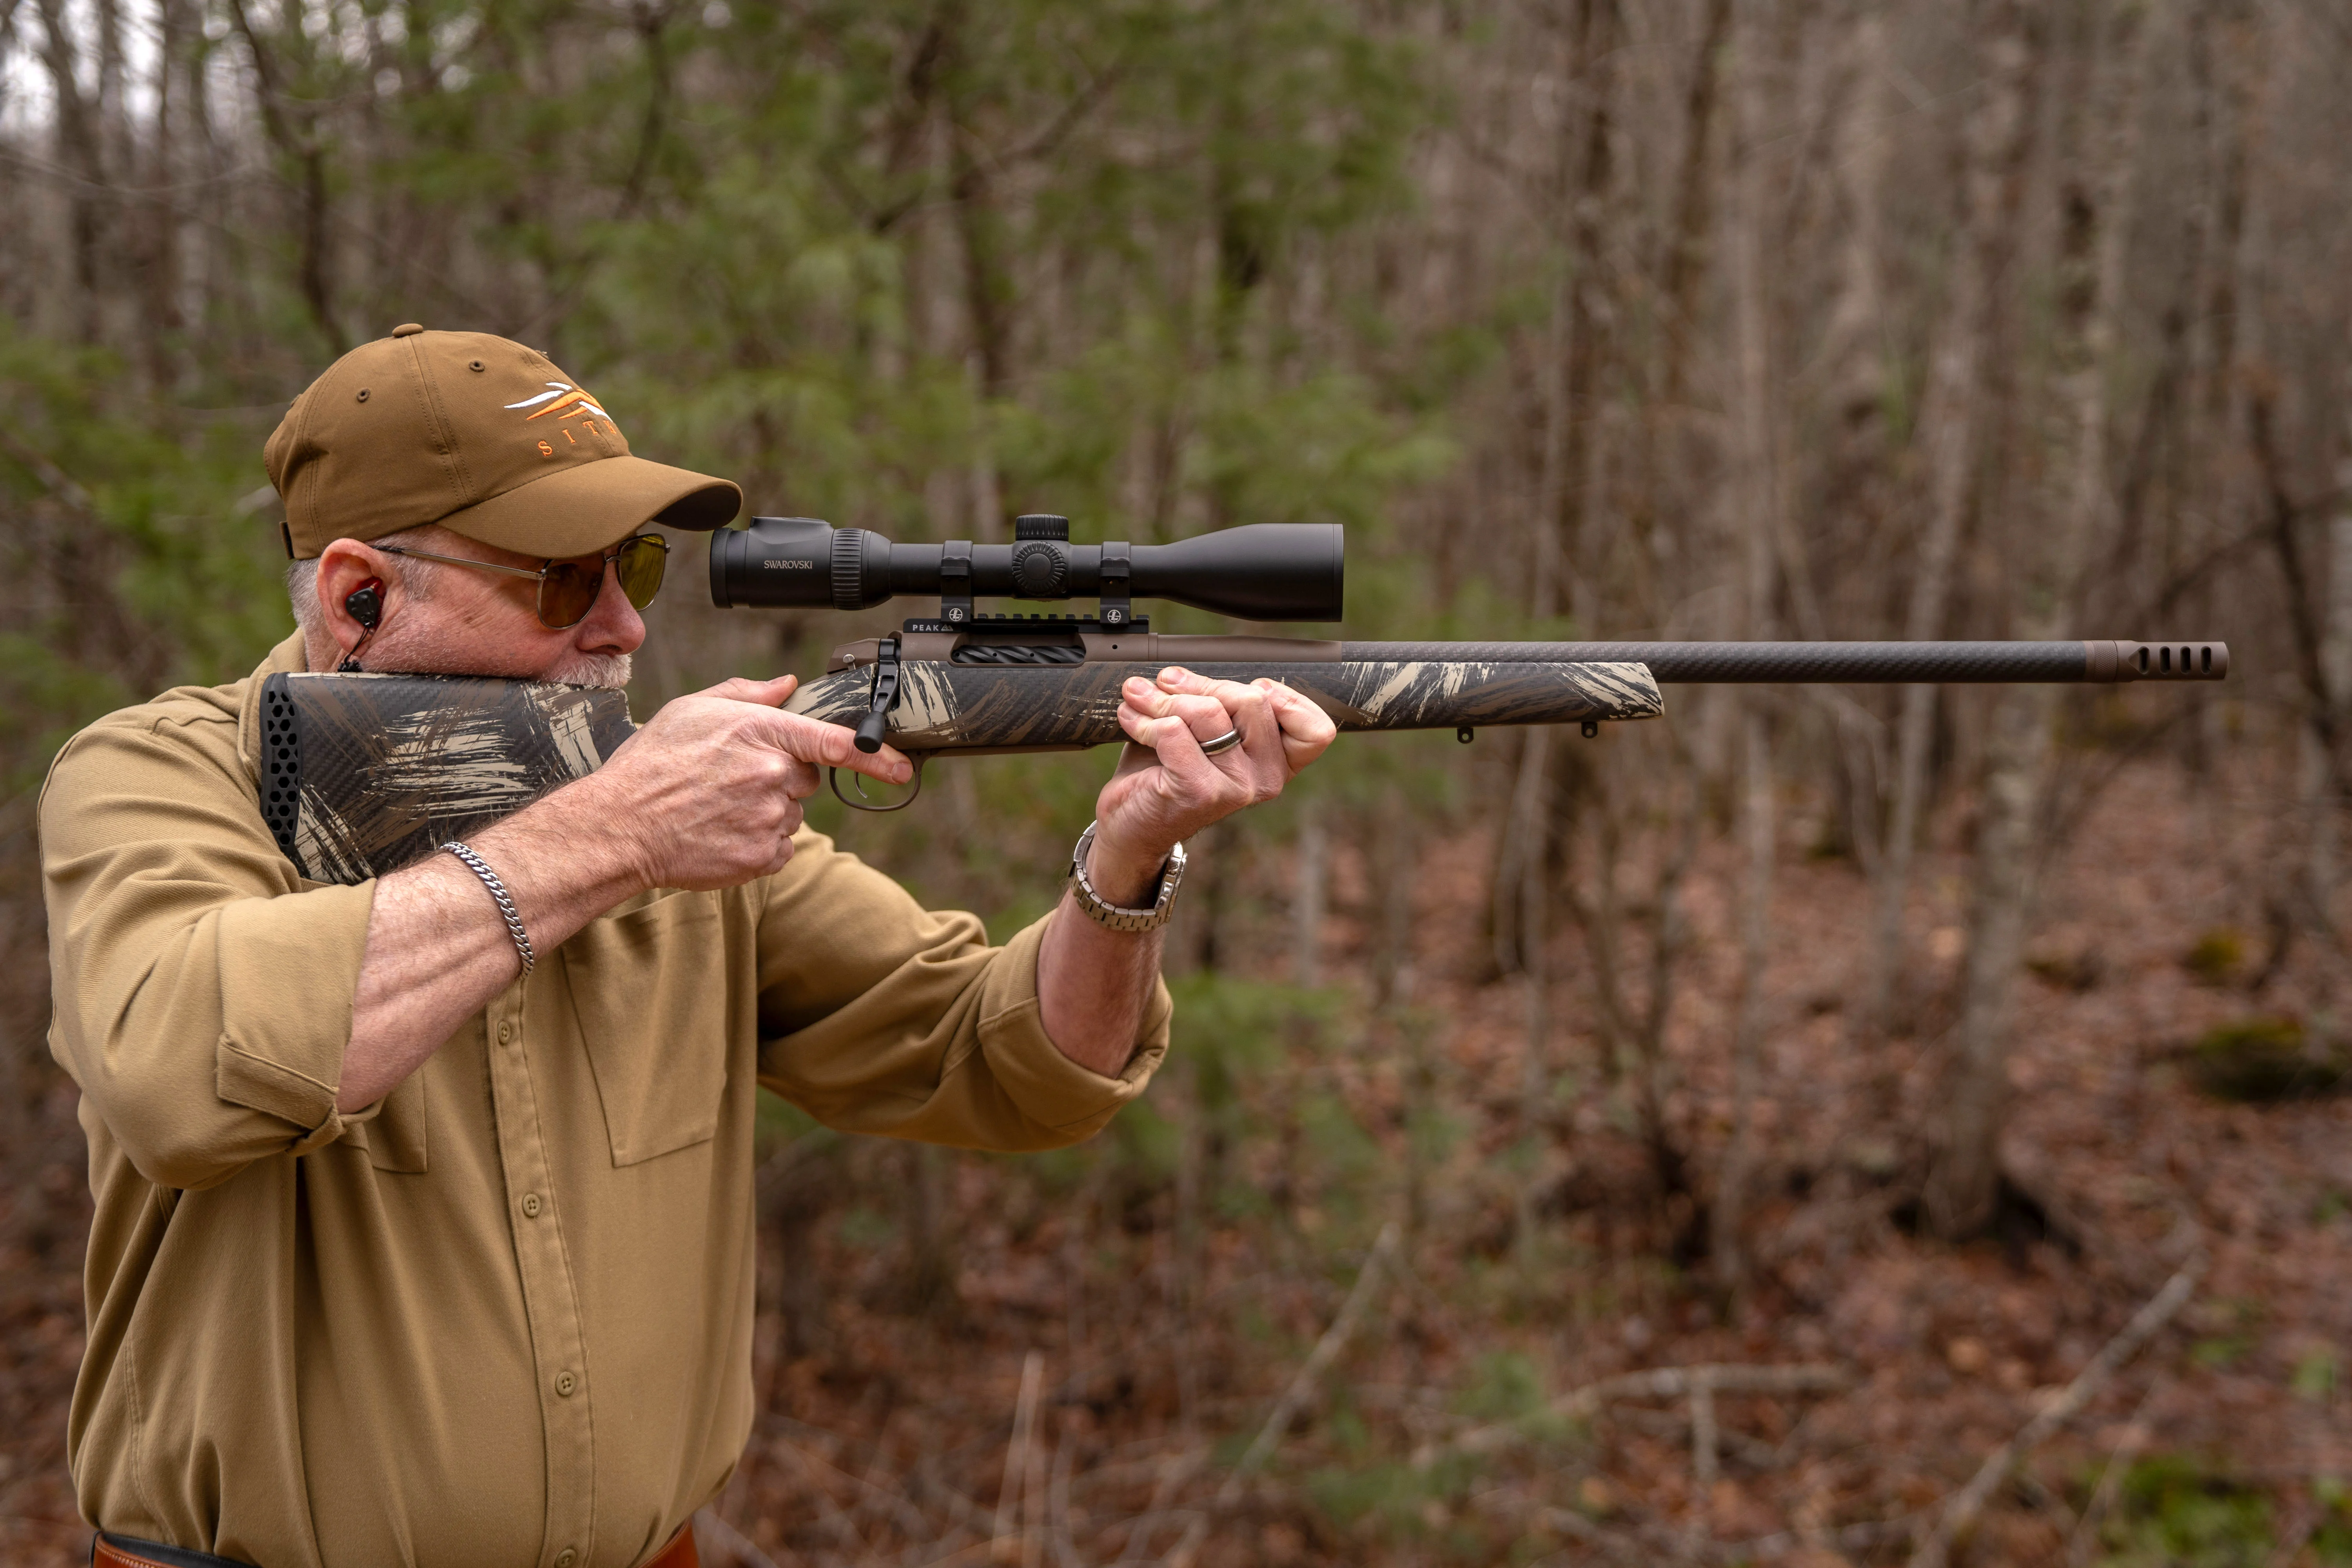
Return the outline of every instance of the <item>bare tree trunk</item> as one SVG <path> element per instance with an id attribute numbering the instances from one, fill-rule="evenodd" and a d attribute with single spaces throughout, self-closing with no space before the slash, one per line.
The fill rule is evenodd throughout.
<path id="1" fill-rule="evenodd" d="M 146 182 L 154 194 L 146 197 L 140 217 L 142 237 L 140 248 L 144 349 L 151 388 L 157 396 L 168 395 L 176 379 L 184 320 L 180 308 L 181 222 L 174 191 L 178 171 L 186 165 L 177 123 L 184 115 L 175 102 L 173 89 L 186 69 L 186 58 L 202 25 L 186 0 L 159 0 L 160 46 L 154 69 L 155 89 Z"/>
<path id="2" fill-rule="evenodd" d="M 1664 363 L 1659 387 L 1660 401 L 1670 409 L 1685 396 L 1690 350 L 1697 336 L 1696 299 L 1706 268 L 1705 238 L 1709 230 L 1714 121 L 1719 101 L 1720 61 L 1732 25 L 1732 0 L 1706 0 L 1684 103 L 1684 142 L 1675 181 L 1675 214 L 1663 266 L 1664 304 Z"/>
<path id="3" fill-rule="evenodd" d="M 956 1283 L 960 1254 L 952 1212 L 953 1154 L 931 1144 L 908 1143 L 901 1150 L 904 1210 L 908 1251 L 904 1289 L 908 1303 L 920 1313 L 951 1315 L 959 1306 Z"/>
<path id="4" fill-rule="evenodd" d="M 1596 394 L 1601 362 L 1598 276 L 1601 263 L 1601 218 L 1610 183 L 1611 47 L 1615 26 L 1615 0 L 1575 0 L 1563 73 L 1576 110 L 1563 115 L 1558 153 L 1559 209 L 1567 241 L 1569 275 L 1556 300 L 1549 355 L 1553 393 L 1548 406 L 1539 483 L 1537 559 L 1530 608 L 1538 624 L 1553 616 L 1584 562 Z M 1542 727 L 1528 733 L 1514 801 L 1519 888 L 1518 956 L 1524 987 L 1526 1050 L 1520 1090 L 1522 1124 L 1531 1141 L 1538 1138 L 1550 1091 L 1551 1003 L 1548 965 L 1550 847 L 1554 795 L 1550 773 L 1553 731 Z M 1523 1249 L 1532 1240 L 1534 1182 L 1522 1184 L 1515 1235 Z"/>
<path id="5" fill-rule="evenodd" d="M 2051 465 L 2064 484 L 2043 519 L 2031 519 L 2015 543 L 2015 556 L 2027 564 L 2019 598 L 2028 606 L 2018 633 L 2031 639 L 2067 636 L 2083 572 L 2115 514 L 2109 459 L 2110 388 L 2141 133 L 2140 98 L 2147 69 L 2147 25 L 2137 7 L 2116 10 L 2111 33 L 2095 45 L 2081 182 L 2059 193 L 2067 214 L 2060 265 L 2058 351 L 2073 451 Z M 1924 1196 L 1928 1223 L 1938 1234 L 1956 1237 L 1979 1233 L 1994 1216 L 1999 1182 L 1999 1142 L 2007 1100 L 2008 1014 L 2032 919 L 2037 865 L 2046 849 L 2040 829 L 2059 701 L 2056 688 L 2020 687 L 2000 692 L 1992 721 L 1960 1012 L 1943 1118 Z"/>
<path id="6" fill-rule="evenodd" d="M 1903 632 L 1909 639 L 1932 639 L 1942 632 L 1985 420 L 1985 362 L 1999 311 L 1998 285 L 2015 229 L 2032 124 L 2028 100 L 2030 61 L 2019 12 L 2025 0 L 1979 0 L 1975 21 L 1987 79 L 1968 126 L 1964 207 L 1947 307 L 1937 333 L 1919 427 L 1927 478 L 1927 514 Z M 1862 1004 L 1868 1034 L 1892 1028 L 1901 992 L 1904 914 L 1913 856 L 1925 809 L 1936 688 L 1918 684 L 1905 689 L 1899 724 L 1894 810 L 1881 864 L 1873 951 Z"/>
<path id="7" fill-rule="evenodd" d="M 1664 1048 L 1664 1027 L 1673 1007 L 1678 964 L 1689 937 L 1678 894 L 1696 851 L 1705 809 L 1701 773 L 1686 746 L 1675 746 L 1674 773 L 1684 788 L 1661 787 L 1662 801 L 1644 792 L 1641 817 L 1662 805 L 1667 814 L 1668 847 L 1646 901 L 1654 915 L 1639 1011 L 1628 988 L 1633 957 L 1627 940 L 1629 914 L 1619 886 L 1626 820 L 1634 815 L 1623 796 L 1621 763 L 1606 760 L 1597 771 L 1596 800 L 1586 816 L 1592 826 L 1589 898 L 1569 885 L 1591 962 L 1603 1045 L 1628 1087 L 1659 1199 L 1691 1190 L 1688 1152 L 1666 1117 L 1675 1087 L 1673 1066 Z"/>
<path id="8" fill-rule="evenodd" d="M 1677 534 L 1674 519 L 1685 513 L 1691 498 L 1685 491 L 1690 363 L 1699 338 L 1699 300 L 1707 268 L 1717 173 L 1722 58 L 1729 33 L 1732 0 L 1706 0 L 1680 104 L 1682 142 L 1675 156 L 1672 212 L 1653 269 L 1659 275 L 1662 320 L 1651 341 L 1638 426 L 1642 486 L 1633 523 L 1645 544 Z"/>
<path id="9" fill-rule="evenodd" d="M 1890 20 L 1877 0 L 1850 0 L 1842 18 L 1850 29 L 1847 71 L 1850 88 L 1836 132 L 1832 169 L 1837 184 L 1843 234 L 1836 262 L 1837 300 L 1822 336 L 1819 365 L 1831 423 L 1820 465 L 1818 530 L 1832 540 L 1860 541 L 1881 533 L 1888 472 L 1888 313 L 1885 230 L 1890 172 L 1897 135 Z M 1875 886 L 1880 876 L 1890 778 L 1873 711 L 1845 698 L 1832 720 L 1837 771 L 1830 780 L 1843 804 L 1843 825 L 1866 878 Z M 1866 1046 L 1874 1026 L 1866 1005 L 1849 1007 L 1845 1023 L 1854 1044 Z M 1827 637 L 1832 629 L 1826 619 L 1801 628 L 1806 637 Z M 1843 635 L 1866 635 L 1860 625 L 1838 626 Z"/>
<path id="10" fill-rule="evenodd" d="M 2337 497 L 2328 524 L 2328 559 L 2321 660 L 2326 700 L 2332 710 L 2332 723 L 2305 723 L 2304 736 L 2305 797 L 2309 816 L 2308 895 L 2323 928 L 2336 931 L 2335 908 L 2339 875 L 2341 796 L 2336 781 L 2342 776 L 2339 760 L 2326 755 L 2327 732 L 2341 735 L 2352 719 L 2352 395 L 2347 395 L 2341 448 L 2336 468 Z M 2352 376 L 2347 376 L 2347 392 L 2352 392 Z"/>
<path id="11" fill-rule="evenodd" d="M 254 63 L 261 122 L 274 148 L 292 165 L 299 198 L 298 288 L 331 352 L 339 357 L 352 343 L 340 321 L 335 295 L 332 237 L 332 205 L 326 147 L 315 106 L 305 104 L 285 81 L 280 60 L 252 24 L 244 0 L 229 0 L 230 14 Z"/>
<path id="12" fill-rule="evenodd" d="M 1885 8 L 1872 0 L 1856 0 L 1850 24 L 1853 90 L 1839 127 L 1834 168 L 1841 190 L 1843 227 L 1837 265 L 1839 298 L 1823 334 L 1821 354 L 1829 383 L 1829 396 L 1841 434 L 1883 431 L 1885 370 L 1885 218 L 1886 185 L 1895 142 L 1890 26 Z"/>
<path id="13" fill-rule="evenodd" d="M 102 302 L 107 291 L 111 212 L 99 108 L 81 89 L 79 72 L 79 56 L 63 0 L 39 0 L 44 33 L 44 57 L 55 101 L 54 124 L 58 161 L 72 176 L 68 195 L 68 242 L 72 258 L 74 316 L 77 333 L 83 342 L 95 344 L 103 338 Z"/>
<path id="14" fill-rule="evenodd" d="M 1528 731 L 1513 805 L 1514 835 L 1520 858 L 1517 932 L 1523 999 L 1524 1051 L 1519 1095 L 1521 1130 L 1531 1152 L 1539 1153 L 1543 1115 L 1550 1090 L 1549 1054 L 1551 1019 L 1548 966 L 1548 870 L 1551 807 L 1549 765 L 1554 731 L 1547 725 Z M 1530 1171 L 1518 1188 L 1513 1238 L 1524 1262 L 1534 1237 L 1537 1173 Z"/>
<path id="15" fill-rule="evenodd" d="M 1297 862 L 1297 887 L 1293 902 L 1295 984 L 1306 988 L 1321 984 L 1320 942 L 1328 873 L 1327 867 L 1328 835 L 1323 821 L 1320 802 L 1311 798 L 1302 804 Z"/>
<path id="16" fill-rule="evenodd" d="M 1741 0 L 1736 32 L 1740 158 L 1728 227 L 1735 304 L 1737 437 L 1733 508 L 1742 562 L 1741 636 L 1768 640 L 1773 634 L 1776 551 L 1782 530 L 1774 420 L 1770 299 L 1766 278 L 1769 188 L 1765 157 L 1779 73 L 1771 34 L 1775 0 Z M 1775 830 L 1772 764 L 1766 715 L 1756 694 L 1742 695 L 1741 833 L 1747 850 L 1740 897 L 1740 987 L 1733 1026 L 1731 1131 L 1711 1213 L 1710 1253 L 1716 1288 L 1727 1297 L 1741 1289 L 1747 1274 L 1742 1235 L 1755 1158 L 1752 1113 L 1758 1081 Z"/>

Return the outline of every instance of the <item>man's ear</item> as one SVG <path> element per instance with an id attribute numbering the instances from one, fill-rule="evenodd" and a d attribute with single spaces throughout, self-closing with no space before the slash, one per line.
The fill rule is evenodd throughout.
<path id="1" fill-rule="evenodd" d="M 328 545 L 318 560 L 318 597 L 323 623 L 338 646 L 348 648 L 370 629 L 353 611 L 365 608 L 365 601 L 354 605 L 352 598 L 366 584 L 375 582 L 376 624 L 379 627 L 398 605 L 402 595 L 398 577 L 388 556 L 363 542 L 339 538 Z"/>

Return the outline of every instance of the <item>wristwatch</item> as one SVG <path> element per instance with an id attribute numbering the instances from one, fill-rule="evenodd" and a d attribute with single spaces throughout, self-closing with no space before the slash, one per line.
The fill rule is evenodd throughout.
<path id="1" fill-rule="evenodd" d="M 1077 907 L 1092 920 L 1110 930 L 1133 932 L 1150 931 L 1164 925 L 1171 917 L 1173 901 L 1183 875 L 1187 858 L 1182 844 L 1176 844 L 1160 871 L 1156 896 L 1149 909 L 1127 909 L 1106 902 L 1097 895 L 1088 878 L 1087 862 L 1098 824 L 1090 822 L 1073 849 L 1067 881 Z"/>

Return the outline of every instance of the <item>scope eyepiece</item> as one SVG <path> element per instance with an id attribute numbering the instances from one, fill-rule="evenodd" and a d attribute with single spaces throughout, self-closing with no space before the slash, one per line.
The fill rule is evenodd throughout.
<path id="1" fill-rule="evenodd" d="M 709 561 L 711 595 L 716 605 L 863 609 L 899 595 L 939 595 L 947 605 L 965 607 L 975 595 L 1056 601 L 1097 595 L 1106 602 L 1105 622 L 1124 622 L 1128 598 L 1158 598 L 1241 618 L 1267 621 L 1330 621 L 1342 616 L 1345 534 L 1338 524 L 1252 524 L 1162 545 L 1068 543 L 1066 519 L 1040 514 L 1017 519 L 1013 543 L 899 544 L 867 530 L 834 528 L 817 519 L 755 517 L 745 530 L 720 530 L 712 535 Z"/>

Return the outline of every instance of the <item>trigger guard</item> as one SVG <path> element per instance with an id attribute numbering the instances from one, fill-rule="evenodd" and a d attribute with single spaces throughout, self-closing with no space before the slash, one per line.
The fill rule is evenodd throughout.
<path id="1" fill-rule="evenodd" d="M 828 767 L 828 782 L 833 793 L 846 806 L 864 813 L 885 814 L 904 809 L 914 803 L 921 792 L 924 766 L 929 758 L 921 753 L 909 757 L 912 770 L 910 792 L 905 798 L 892 805 L 875 805 L 864 793 L 860 775 L 853 773 L 853 784 L 856 797 L 841 790 L 839 784 L 840 768 Z"/>

